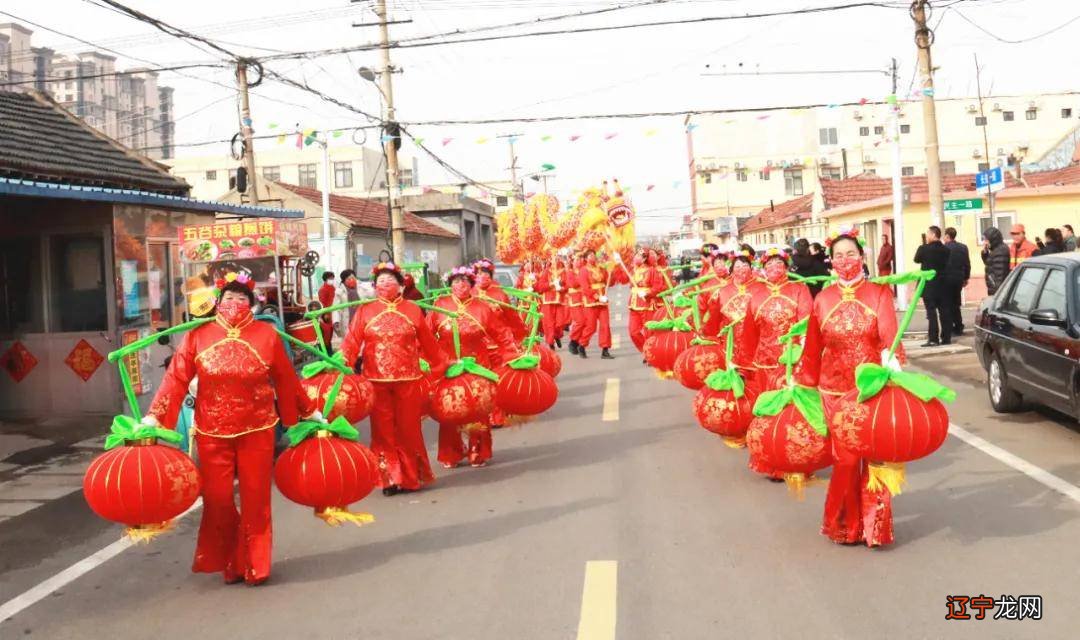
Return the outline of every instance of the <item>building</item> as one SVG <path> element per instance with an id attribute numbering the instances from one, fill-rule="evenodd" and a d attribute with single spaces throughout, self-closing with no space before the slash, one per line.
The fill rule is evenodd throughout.
<path id="1" fill-rule="evenodd" d="M 213 222 L 220 213 L 238 217 L 300 217 L 303 213 L 276 208 L 233 205 L 190 199 L 188 184 L 169 174 L 166 167 L 123 146 L 75 116 L 41 92 L 0 92 L 0 283 L 0 417 L 32 418 L 95 414 L 114 415 L 122 410 L 118 369 L 103 358 L 122 345 L 183 321 L 186 309 L 178 227 L 182 225 Z M 161 378 L 168 348 L 156 345 L 123 363 L 136 383 L 137 398 L 145 406 Z"/>
<path id="2" fill-rule="evenodd" d="M 117 70 L 115 57 L 94 51 L 68 55 L 56 54 L 52 49 L 31 47 L 31 31 L 17 23 L 0 24 L 0 83 L 10 83 L 5 88 L 17 91 L 35 90 L 48 93 L 60 104 L 98 130 L 121 143 L 154 158 L 167 159 L 174 156 L 174 130 L 172 88 L 157 86 L 157 72 L 147 69 Z"/>
<path id="3" fill-rule="evenodd" d="M 891 104 L 869 101 L 865 104 L 696 116 L 687 117 L 688 165 L 695 227 L 706 240 L 717 240 L 705 223 L 720 216 L 750 217 L 770 206 L 819 191 L 822 178 L 836 180 L 864 174 L 891 177 L 893 170 L 890 132 Z M 992 166 L 1036 163 L 1042 169 L 1057 168 L 1044 164 L 1067 139 L 1075 145 L 1080 115 L 1080 93 L 985 97 L 980 104 L 974 97 L 936 100 L 942 175 L 971 174 Z M 926 175 L 922 106 L 920 102 L 903 102 L 900 113 L 901 174 L 907 178 Z"/>
<path id="4" fill-rule="evenodd" d="M 323 149 L 318 143 L 296 148 L 294 143 L 295 135 L 289 135 L 285 144 L 258 149 L 255 155 L 256 167 L 259 177 L 260 199 L 264 199 L 261 183 L 276 181 L 322 191 L 328 180 L 323 174 Z M 330 169 L 333 177 L 330 193 L 358 197 L 374 197 L 387 189 L 387 173 L 382 150 L 358 145 L 331 145 L 329 149 Z M 191 184 L 193 197 L 212 199 L 220 198 L 234 188 L 237 169 L 243 164 L 227 155 L 210 155 L 175 158 L 170 161 L 171 172 Z M 399 155 L 399 179 L 406 190 L 418 183 L 417 162 Z"/>

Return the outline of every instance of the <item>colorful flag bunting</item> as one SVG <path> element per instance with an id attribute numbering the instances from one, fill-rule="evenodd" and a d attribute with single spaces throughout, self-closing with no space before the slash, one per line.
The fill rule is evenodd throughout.
<path id="1" fill-rule="evenodd" d="M 344 132 L 339 130 L 336 130 L 332 132 L 332 136 L 335 138 L 341 138 Z"/>
<path id="2" fill-rule="evenodd" d="M 476 140 L 476 144 L 485 144 L 490 140 L 486 137 L 481 137 Z"/>
<path id="3" fill-rule="evenodd" d="M 686 128 L 688 132 L 694 131 L 697 127 L 698 129 L 699 125 L 695 123 L 691 123 Z"/>
<path id="4" fill-rule="evenodd" d="M 415 137 L 414 136 L 413 141 L 416 146 L 420 146 L 423 144 L 424 138 L 422 137 Z"/>
<path id="5" fill-rule="evenodd" d="M 619 134 L 615 132 L 612 133 L 609 133 L 604 136 L 605 141 L 606 140 L 610 140 L 614 138 Z"/>
<path id="6" fill-rule="evenodd" d="M 452 142 L 453 138 L 448 137 L 442 139 L 442 146 L 445 147 Z"/>
<path id="7" fill-rule="evenodd" d="M 578 135 L 571 135 L 569 139 L 571 141 L 569 142 L 574 142 L 578 140 L 582 136 Z"/>
<path id="8" fill-rule="evenodd" d="M 281 134 L 277 136 L 277 144 L 282 144 L 285 142 L 286 136 L 285 134 Z"/>
<path id="9" fill-rule="evenodd" d="M 271 130 L 273 130 L 277 128 L 279 124 L 275 123 L 269 123 L 268 125 L 268 129 Z"/>
<path id="10" fill-rule="evenodd" d="M 652 184 L 648 184 L 650 185 L 647 185 L 646 191 L 652 191 L 655 187 L 656 186 Z"/>
<path id="11" fill-rule="evenodd" d="M 544 142 L 550 141 L 552 137 L 551 135 L 545 135 L 541 137 L 541 141 Z"/>

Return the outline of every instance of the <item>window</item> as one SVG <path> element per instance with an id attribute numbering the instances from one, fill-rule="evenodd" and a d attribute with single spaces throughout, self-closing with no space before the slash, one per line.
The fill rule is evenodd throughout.
<path id="1" fill-rule="evenodd" d="M 877 171 L 876 168 L 870 168 L 863 171 L 868 175 L 877 175 Z"/>
<path id="2" fill-rule="evenodd" d="M 1002 113 L 1003 117 L 1003 121 L 1014 121 L 1014 112 L 1012 111 L 1003 111 Z"/>
<path id="3" fill-rule="evenodd" d="M 975 126 L 986 126 L 987 122 L 987 118 L 984 116 L 976 116 L 975 119 Z"/>
<path id="4" fill-rule="evenodd" d="M 399 182 L 402 187 L 407 187 L 416 186 L 412 169 L 402 169 L 399 173 Z"/>
<path id="5" fill-rule="evenodd" d="M 704 173 L 702 177 L 703 177 L 703 182 L 706 184 L 711 184 L 712 182 L 712 174 L 710 173 Z"/>
<path id="6" fill-rule="evenodd" d="M 875 126 L 874 129 L 874 134 L 877 135 L 883 135 L 884 133 L 884 127 L 882 126 Z"/>
<path id="7" fill-rule="evenodd" d="M 280 166 L 268 166 L 262 168 L 262 177 L 267 180 L 272 181 L 280 181 Z"/>
<path id="8" fill-rule="evenodd" d="M 910 125 L 908 124 L 904 124 L 900 125 L 900 133 L 902 134 L 906 134 L 910 133 Z"/>
<path id="9" fill-rule="evenodd" d="M 299 187 L 317 188 L 317 172 L 315 163 L 311 163 L 309 164 L 302 164 L 298 166 L 298 177 Z"/>
<path id="10" fill-rule="evenodd" d="M 1037 110 L 1034 108 L 1030 108 L 1025 111 L 1025 116 L 1026 120 L 1037 120 Z"/>
<path id="11" fill-rule="evenodd" d="M 942 161 L 940 164 L 940 171 L 941 175 L 946 176 L 956 175 L 955 161 Z"/>
<path id="12" fill-rule="evenodd" d="M 914 176 L 914 166 L 903 166 L 901 170 L 901 176 Z"/>
<path id="13" fill-rule="evenodd" d="M 1002 310 L 1003 312 L 1025 315 L 1029 313 L 1039 291 L 1039 286 L 1045 273 L 1045 267 L 1024 267 L 1017 277 L 1009 297 Z"/>
<path id="14" fill-rule="evenodd" d="M 50 289 L 49 294 L 50 314 L 50 331 L 55 332 L 105 331 L 107 326 L 104 244 L 100 235 L 89 234 L 53 235 L 49 241 L 50 267 Z M 127 291 L 119 291 L 118 296 L 128 295 Z M 137 286 L 137 281 L 131 285 Z"/>
<path id="15" fill-rule="evenodd" d="M 496 196 L 496 207 L 504 207 L 508 206 L 508 196 Z"/>
<path id="16" fill-rule="evenodd" d="M 1067 313 L 1065 283 L 1065 271 L 1058 269 L 1052 269 L 1048 274 L 1041 293 L 1038 302 L 1035 306 L 1036 309 L 1052 309 L 1057 311 L 1059 319 L 1067 319 Z"/>
<path id="17" fill-rule="evenodd" d="M 759 171 L 759 179 L 765 181 L 770 180 L 770 176 L 771 172 L 769 169 L 764 169 Z"/>
<path id="18" fill-rule="evenodd" d="M 828 168 L 823 170 L 822 176 L 834 180 L 838 180 L 842 179 L 842 169 L 838 168 Z"/>
<path id="19" fill-rule="evenodd" d="M 979 163 L 978 164 L 978 170 L 979 172 L 988 171 L 990 168 L 990 163 L 981 162 Z"/>
<path id="20" fill-rule="evenodd" d="M 743 169 L 737 169 L 735 172 L 736 180 L 739 182 L 748 182 L 748 174 L 747 170 Z"/>
<path id="21" fill-rule="evenodd" d="M 702 231 L 713 231 L 715 227 L 715 220 L 702 220 Z"/>
<path id="22" fill-rule="evenodd" d="M 351 188 L 353 185 L 353 180 L 352 163 L 348 161 L 344 162 L 334 162 L 334 186 L 337 188 Z"/>
<path id="23" fill-rule="evenodd" d="M 869 136 L 870 129 L 866 126 L 864 126 L 859 128 L 859 135 L 863 137 Z"/>
<path id="24" fill-rule="evenodd" d="M 803 181 L 802 170 L 796 169 L 788 169 L 784 170 L 785 190 L 785 194 L 791 196 L 799 196 L 803 195 Z"/>
<path id="25" fill-rule="evenodd" d="M 821 145 L 834 145 L 838 143 L 837 128 L 821 128 L 819 131 L 819 141 Z"/>
<path id="26" fill-rule="evenodd" d="M 1064 119 L 1070 119 L 1072 116 L 1072 108 L 1061 108 L 1061 117 Z M 1049 285 L 1049 280 L 1048 283 Z"/>
<path id="27" fill-rule="evenodd" d="M 208 181 L 217 181 L 217 170 L 207 170 L 205 173 L 205 179 Z"/>
<path id="28" fill-rule="evenodd" d="M 0 242 L 0 287 L 0 335 L 9 336 L 15 333 L 38 333 L 43 331 L 42 286 L 40 244 L 37 238 L 9 238 Z"/>

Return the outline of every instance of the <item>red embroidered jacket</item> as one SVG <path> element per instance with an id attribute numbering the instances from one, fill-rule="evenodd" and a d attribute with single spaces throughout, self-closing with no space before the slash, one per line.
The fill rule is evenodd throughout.
<path id="1" fill-rule="evenodd" d="M 462 357 L 471 356 L 476 358 L 478 364 L 488 368 L 492 366 L 489 350 L 493 347 L 503 350 L 503 362 L 514 358 L 517 353 L 516 343 L 509 329 L 489 304 L 475 297 L 459 300 L 450 294 L 436 300 L 433 306 L 457 313 L 458 331 Z M 449 316 L 433 311 L 427 316 L 432 330 L 448 359 L 455 359 L 453 335 L 453 319 Z"/>
<path id="2" fill-rule="evenodd" d="M 399 297 L 391 302 L 378 297 L 372 302 L 360 306 L 355 314 L 341 347 L 345 362 L 351 365 L 359 355 L 363 355 L 362 372 L 369 380 L 377 382 L 395 382 L 419 379 L 422 374 L 419 365 L 420 356 L 424 357 L 436 372 L 445 366 L 445 358 L 420 309 L 416 304 Z"/>

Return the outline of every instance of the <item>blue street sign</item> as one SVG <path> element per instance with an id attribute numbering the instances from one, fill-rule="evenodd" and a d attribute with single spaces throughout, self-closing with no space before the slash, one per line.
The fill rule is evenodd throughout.
<path id="1" fill-rule="evenodd" d="M 999 191 L 1004 188 L 1003 171 L 1001 167 L 997 167 L 986 171 L 979 172 L 976 176 L 976 190 L 983 193 L 993 193 Z"/>

